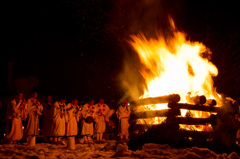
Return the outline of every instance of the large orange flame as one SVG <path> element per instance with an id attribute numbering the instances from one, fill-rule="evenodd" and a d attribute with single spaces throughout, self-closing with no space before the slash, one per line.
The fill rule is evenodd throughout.
<path id="1" fill-rule="evenodd" d="M 170 23 L 172 28 L 172 36 L 167 38 L 167 39 L 160 35 L 155 39 L 147 39 L 143 34 L 135 35 L 131 36 L 132 40 L 129 42 L 138 54 L 140 60 L 143 65 L 140 72 L 145 79 L 147 84 L 147 88 L 144 93 L 140 98 L 153 97 L 167 95 L 175 93 L 179 94 L 182 97 L 180 102 L 185 103 L 189 103 L 186 97 L 189 93 L 193 96 L 200 95 L 204 95 L 208 99 L 218 99 L 218 95 L 213 85 L 213 81 L 212 77 L 217 76 L 218 70 L 214 64 L 209 61 L 211 53 L 209 49 L 205 45 L 200 42 L 192 42 L 186 39 L 186 35 L 181 32 L 176 30 L 174 23 L 172 19 L 170 19 Z M 167 104 L 160 104 L 158 105 L 150 105 L 138 108 L 141 110 L 146 110 L 151 109 L 158 110 L 167 108 Z M 154 123 L 159 123 L 159 118 L 155 118 Z"/>

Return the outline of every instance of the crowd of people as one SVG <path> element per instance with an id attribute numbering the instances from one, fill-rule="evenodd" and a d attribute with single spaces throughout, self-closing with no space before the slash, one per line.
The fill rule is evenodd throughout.
<path id="1" fill-rule="evenodd" d="M 46 142 L 65 144 L 63 138 L 68 137 L 81 136 L 82 143 L 104 142 L 103 135 L 106 130 L 106 123 L 108 123 L 111 116 L 112 116 L 115 112 L 119 120 L 118 133 L 121 140 L 127 141 L 129 134 L 128 130 L 129 126 L 129 119 L 131 111 L 125 98 L 122 103 L 117 110 L 110 109 L 108 105 L 104 103 L 104 99 L 100 99 L 98 103 L 94 105 L 94 100 L 91 100 L 87 103 L 80 105 L 77 99 L 73 99 L 70 103 L 66 104 L 66 97 L 60 97 L 57 101 L 53 102 L 51 96 L 47 96 L 46 102 L 42 103 L 38 101 L 38 93 L 34 92 L 31 98 L 25 100 L 22 93 L 18 93 L 15 98 L 11 100 L 7 107 L 6 117 L 7 121 L 5 135 L 5 142 L 10 143 L 16 143 L 24 138 L 28 141 L 35 137 L 39 135 L 39 128 L 42 124 L 42 134 Z M 41 115 L 41 125 L 38 123 Z"/>
<path id="2" fill-rule="evenodd" d="M 117 132 L 120 140 L 124 142 L 129 141 L 129 120 L 131 112 L 130 108 L 126 99 L 124 99 L 115 112 L 114 109 L 110 109 L 108 105 L 104 103 L 104 99 L 100 99 L 98 103 L 95 104 L 93 99 L 83 105 L 79 103 L 77 99 L 73 99 L 71 102 L 66 104 L 66 97 L 60 97 L 57 101 L 53 101 L 51 96 L 47 96 L 46 101 L 41 103 L 38 99 L 38 93 L 34 92 L 31 97 L 27 100 L 24 99 L 23 93 L 18 93 L 10 102 L 7 107 L 6 117 L 7 119 L 4 142 L 9 143 L 15 143 L 18 141 L 23 140 L 30 141 L 37 136 L 39 136 L 39 130 L 41 130 L 41 135 L 45 140 L 47 142 L 64 144 L 63 138 L 68 137 L 80 137 L 81 143 L 104 142 L 104 135 L 107 126 L 110 122 L 110 117 L 115 113 L 118 120 Z M 236 115 L 235 119 L 240 121 L 240 101 L 238 98 L 238 104 L 235 102 L 237 112 L 232 112 Z M 240 129 L 238 129 L 236 136 L 237 143 L 240 143 Z"/>

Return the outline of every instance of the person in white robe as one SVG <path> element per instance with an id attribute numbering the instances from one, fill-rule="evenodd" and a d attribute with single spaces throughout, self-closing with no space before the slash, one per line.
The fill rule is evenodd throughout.
<path id="1" fill-rule="evenodd" d="M 19 92 L 15 99 L 11 100 L 11 101 L 8 105 L 6 115 L 7 115 L 7 119 L 6 134 L 5 142 L 10 143 L 15 143 L 20 140 L 21 140 L 23 136 L 23 132 L 22 121 L 26 119 L 26 101 L 23 97 L 23 94 Z"/>
<path id="2" fill-rule="evenodd" d="M 105 132 L 106 128 L 105 115 L 106 117 L 107 111 L 108 113 L 110 109 L 109 109 L 108 105 L 104 103 L 104 99 L 100 99 L 99 103 L 95 104 L 96 113 L 95 116 L 94 121 L 95 119 L 95 132 L 97 137 L 97 141 L 100 142 L 102 142 L 103 138 L 103 133 Z"/>
<path id="3" fill-rule="evenodd" d="M 78 104 L 78 100 L 77 99 L 73 99 L 71 103 L 67 104 L 67 110 L 66 127 L 66 136 L 76 136 L 78 133 L 78 127 L 77 122 L 79 121 L 78 106 L 79 108 Z"/>
<path id="4" fill-rule="evenodd" d="M 121 140 L 125 139 L 123 138 L 124 136 L 126 141 L 127 139 L 128 141 L 129 133 L 128 129 L 130 125 L 129 124 L 129 120 L 131 112 L 131 111 L 126 99 L 123 99 L 123 100 L 122 104 L 121 104 L 116 112 L 117 116 L 119 120 L 119 135 Z"/>
<path id="5" fill-rule="evenodd" d="M 27 105 L 28 117 L 28 121 L 27 126 L 25 132 L 25 134 L 29 139 L 31 136 L 35 136 L 39 135 L 39 115 L 42 115 L 43 106 L 41 104 L 38 100 L 37 98 L 39 93 L 35 92 L 31 95 L 33 96 L 27 100 Z"/>
<path id="6" fill-rule="evenodd" d="M 82 122 L 82 130 L 81 135 L 83 135 L 84 143 L 92 143 L 92 138 L 91 138 L 93 134 L 93 123 L 94 119 L 95 111 L 94 101 L 92 99 L 90 102 L 83 105 L 81 113 L 83 119 Z"/>
<path id="7" fill-rule="evenodd" d="M 65 137 L 65 132 L 66 116 L 66 106 L 65 102 L 66 100 L 63 96 L 60 100 L 55 102 L 52 108 L 53 114 L 52 119 L 53 117 L 53 122 L 51 130 L 51 134 L 52 134 L 54 138 L 54 142 L 57 143 L 65 144 L 64 141 L 61 140 L 64 135 Z"/>

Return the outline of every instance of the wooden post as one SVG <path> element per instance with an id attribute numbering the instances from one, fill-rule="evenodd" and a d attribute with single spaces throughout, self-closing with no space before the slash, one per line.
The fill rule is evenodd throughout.
<path id="1" fill-rule="evenodd" d="M 35 146 L 36 144 L 36 136 L 28 136 L 28 146 Z"/>
<path id="2" fill-rule="evenodd" d="M 67 137 L 67 148 L 73 150 L 75 149 L 75 136 L 71 136 Z"/>

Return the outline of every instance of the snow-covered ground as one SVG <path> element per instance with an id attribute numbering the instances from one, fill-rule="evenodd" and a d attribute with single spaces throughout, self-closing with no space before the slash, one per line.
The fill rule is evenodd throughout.
<path id="1" fill-rule="evenodd" d="M 100 159 L 115 158 L 127 158 L 125 159 L 132 158 L 148 158 L 169 159 L 167 158 L 174 159 L 208 159 L 214 158 L 221 159 L 240 159 L 240 158 L 235 151 L 228 155 L 226 154 L 217 154 L 210 150 L 205 148 L 199 148 L 195 147 L 183 149 L 174 149 L 167 145 L 163 145 L 150 143 L 143 145 L 142 150 L 133 151 L 129 150 L 126 144 L 117 143 L 116 141 L 110 140 L 105 143 L 85 144 L 76 144 L 76 150 L 70 150 L 66 148 L 66 145 L 58 145 L 46 143 L 38 143 L 33 147 L 29 147 L 26 143 L 12 144 L 4 144 L 0 145 L 0 159 L 8 159 L 12 158 L 17 159 L 23 159 L 27 158 L 34 159 L 70 159 L 74 158 L 85 159 L 96 158 Z"/>

